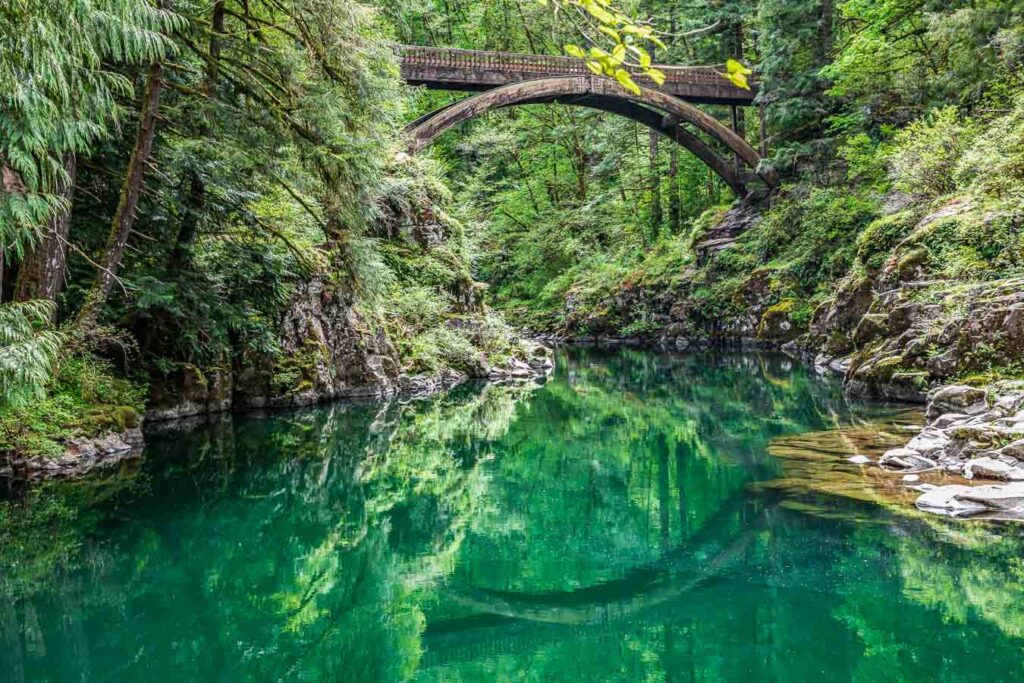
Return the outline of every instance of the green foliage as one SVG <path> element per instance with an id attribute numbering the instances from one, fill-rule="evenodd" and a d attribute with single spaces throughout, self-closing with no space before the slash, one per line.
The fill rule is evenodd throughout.
<path id="1" fill-rule="evenodd" d="M 110 362 L 83 354 L 61 359 L 58 369 L 45 393 L 16 405 L 0 406 L 0 452 L 26 457 L 39 456 L 56 456 L 63 453 L 63 440 L 74 437 L 89 437 L 101 435 L 108 431 L 123 431 L 127 428 L 139 426 L 138 414 L 143 410 L 148 392 L 146 385 L 119 378 Z"/>
<path id="2" fill-rule="evenodd" d="M 929 106 L 947 104 L 969 104 L 978 100 L 988 84 L 1012 67 L 1017 43 L 1013 31 L 1020 22 L 1019 3 L 999 0 L 977 3 L 922 3 L 915 0 L 845 0 L 836 7 L 847 29 L 844 33 L 845 41 L 823 73 L 832 80 L 831 94 L 849 100 L 852 105 L 870 108 L 873 119 L 902 124 Z"/>
<path id="3" fill-rule="evenodd" d="M 36 302 L 0 304 L 0 406 L 17 406 L 31 399 L 37 399 L 43 395 L 45 385 L 49 378 L 63 339 L 62 334 L 46 329 L 54 313 L 54 306 L 49 302 Z"/>
<path id="4" fill-rule="evenodd" d="M 934 112 L 927 117 L 912 123 L 896 135 L 891 160 L 892 173 L 896 188 L 913 195 L 929 198 L 945 195 L 956 189 L 955 174 L 956 166 L 964 152 L 970 145 L 975 134 L 974 126 L 970 122 L 964 121 L 954 107 L 947 107 Z"/>
<path id="5" fill-rule="evenodd" d="M 892 251 L 910 232 L 916 221 L 916 214 L 912 211 L 903 211 L 878 218 L 870 223 L 857 238 L 857 259 L 870 273 L 880 270 Z"/>
<path id="6" fill-rule="evenodd" d="M 411 340 L 409 354 L 412 372 L 436 372 L 445 368 L 452 368 L 463 371 L 470 371 L 480 366 L 480 354 L 463 330 L 443 326 L 430 329 Z"/>
<path id="7" fill-rule="evenodd" d="M 162 57 L 171 47 L 160 31 L 181 24 L 172 14 L 155 9 L 150 3 L 133 0 L 82 0 L 57 6 L 46 0 L 21 0 L 0 6 L 0 170 L 4 171 L 0 193 L 0 240 L 19 256 L 35 242 L 38 227 L 54 213 L 69 208 L 52 190 L 67 181 L 63 155 L 86 152 L 107 133 L 107 126 L 121 110 L 116 97 L 132 92 L 131 80 L 111 67 L 111 63 L 142 63 Z"/>
<path id="8" fill-rule="evenodd" d="M 783 290 L 804 294 L 820 293 L 850 269 L 854 258 L 854 247 L 858 234 L 878 215 L 878 206 L 875 200 L 837 189 L 813 189 L 806 197 L 794 196 L 780 201 L 765 217 L 758 227 L 746 235 L 741 242 L 772 270 L 780 281 Z"/>
<path id="9" fill-rule="evenodd" d="M 1018 95 L 1012 99 L 1009 113 L 984 123 L 980 133 L 959 160 L 956 170 L 957 183 L 962 187 L 967 187 L 984 197 L 991 197 L 1009 204 L 1019 204 L 1024 198 L 1024 96 Z"/>
<path id="10" fill-rule="evenodd" d="M 883 140 L 876 140 L 865 133 L 859 133 L 847 138 L 837 151 L 837 156 L 844 161 L 847 167 L 847 180 L 855 184 L 864 184 L 881 192 L 889 188 L 888 158 L 891 153 L 891 145 Z M 886 131 L 887 138 L 890 131 Z"/>
<path id="11" fill-rule="evenodd" d="M 778 138 L 773 146 L 773 164 L 781 168 L 792 168 L 800 160 L 815 153 L 816 147 L 813 142 L 820 135 L 829 106 L 824 97 L 826 83 L 819 72 L 827 64 L 829 46 L 825 44 L 819 25 L 821 3 L 814 0 L 761 0 L 757 5 L 756 23 L 759 29 L 757 44 L 760 55 L 759 68 L 760 100 L 771 105 L 767 108 L 768 125 Z"/>

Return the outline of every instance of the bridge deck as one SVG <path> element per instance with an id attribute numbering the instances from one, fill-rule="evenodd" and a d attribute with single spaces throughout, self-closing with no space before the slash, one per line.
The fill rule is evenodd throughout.
<path id="1" fill-rule="evenodd" d="M 591 72 L 581 60 L 569 57 L 412 46 L 399 46 L 402 76 L 409 84 L 444 90 L 479 91 L 524 81 L 555 76 L 590 76 Z M 684 67 L 657 65 L 666 76 L 666 83 L 660 87 L 641 74 L 635 74 L 637 82 L 644 86 L 660 90 L 694 103 L 722 104 L 744 106 L 752 105 L 757 87 L 747 90 L 736 87 L 713 69 L 705 67 Z"/>

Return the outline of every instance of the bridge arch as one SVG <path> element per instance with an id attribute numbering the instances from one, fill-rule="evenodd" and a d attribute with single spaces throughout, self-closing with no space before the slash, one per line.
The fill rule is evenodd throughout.
<path id="1" fill-rule="evenodd" d="M 439 136 L 457 124 L 493 110 L 519 105 L 557 102 L 602 110 L 625 116 L 665 135 L 695 154 L 741 196 L 747 194 L 743 180 L 731 167 L 730 163 L 696 136 L 683 128 L 682 124 L 687 123 L 722 143 L 768 186 L 776 185 L 776 176 L 770 171 L 757 172 L 761 158 L 757 151 L 735 132 L 695 106 L 664 92 L 642 87 L 640 95 L 634 95 L 608 79 L 594 76 L 573 76 L 536 79 L 507 85 L 489 90 L 450 105 L 424 116 L 407 127 L 409 153 L 414 154 L 429 145 Z"/>

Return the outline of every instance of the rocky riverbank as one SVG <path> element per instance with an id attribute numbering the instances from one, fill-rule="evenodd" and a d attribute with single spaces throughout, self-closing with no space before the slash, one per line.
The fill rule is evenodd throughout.
<path id="1" fill-rule="evenodd" d="M 785 209 L 770 206 L 772 200 L 738 205 L 720 216 L 693 241 L 691 259 L 680 265 L 679 272 L 667 278 L 639 271 L 598 296 L 571 290 L 565 300 L 561 338 L 577 343 L 655 347 L 676 350 L 713 346 L 784 349 L 825 370 L 843 374 L 848 395 L 923 403 L 934 388 L 971 377 L 973 384 L 1024 373 L 1024 278 L 1001 276 L 1016 256 L 994 257 L 991 266 L 971 240 L 1002 227 L 1008 217 L 961 196 L 929 204 L 895 192 L 869 207 L 838 198 L 819 207 L 828 217 L 817 216 L 813 198 L 789 199 Z M 797 228 L 783 221 L 795 207 L 809 243 L 784 246 Z M 796 296 L 794 292 L 811 284 L 818 278 L 813 296 Z M 822 273 L 820 263 L 835 260 L 834 270 Z M 825 254 L 827 241 L 836 242 L 836 255 Z"/>
<path id="2" fill-rule="evenodd" d="M 1001 381 L 984 388 L 961 385 L 951 385 L 935 390 L 929 395 L 926 426 L 903 447 L 887 451 L 879 461 L 879 466 L 913 482 L 926 473 L 937 474 L 936 479 L 916 486 L 921 494 L 916 503 L 923 510 L 957 516 L 981 515 L 1024 519 L 1024 381 Z"/>
<path id="3" fill-rule="evenodd" d="M 554 369 L 553 352 L 549 347 L 529 340 L 521 340 L 524 359 L 510 357 L 503 364 L 481 366 L 479 371 L 472 374 L 448 369 L 434 374 L 401 374 L 385 382 L 364 386 L 360 391 L 330 396 L 311 392 L 300 396 L 282 396 L 259 405 L 252 402 L 239 404 L 233 400 L 231 379 L 220 373 L 208 376 L 193 366 L 182 366 L 178 372 L 178 384 L 173 394 L 165 388 L 156 390 L 156 395 L 166 399 L 146 413 L 145 417 L 133 413 L 130 427 L 109 431 L 94 437 L 78 437 L 65 440 L 63 455 L 24 458 L 10 457 L 0 463 L 0 476 L 31 480 L 80 477 L 99 469 L 114 467 L 140 457 L 144 450 L 143 420 L 151 424 L 177 422 L 236 411 L 295 408 L 338 399 L 426 398 L 474 380 L 498 383 L 517 383 L 546 378 Z M 175 396 L 173 404 L 166 401 Z"/>

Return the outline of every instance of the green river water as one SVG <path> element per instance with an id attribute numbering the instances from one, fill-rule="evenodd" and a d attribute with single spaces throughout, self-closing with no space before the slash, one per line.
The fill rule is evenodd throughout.
<path id="1" fill-rule="evenodd" d="M 871 474 L 843 460 L 883 432 L 898 432 L 903 408 L 847 403 L 837 382 L 816 376 L 784 356 L 765 354 L 660 354 L 576 350 L 560 354 L 555 375 L 544 384 L 476 387 L 421 401 L 329 406 L 152 431 L 144 459 L 115 473 L 16 491 L 0 508 L 0 681 L 606 681 L 1024 681 L 1024 536 L 1017 526 L 929 517 L 871 491 Z"/>

